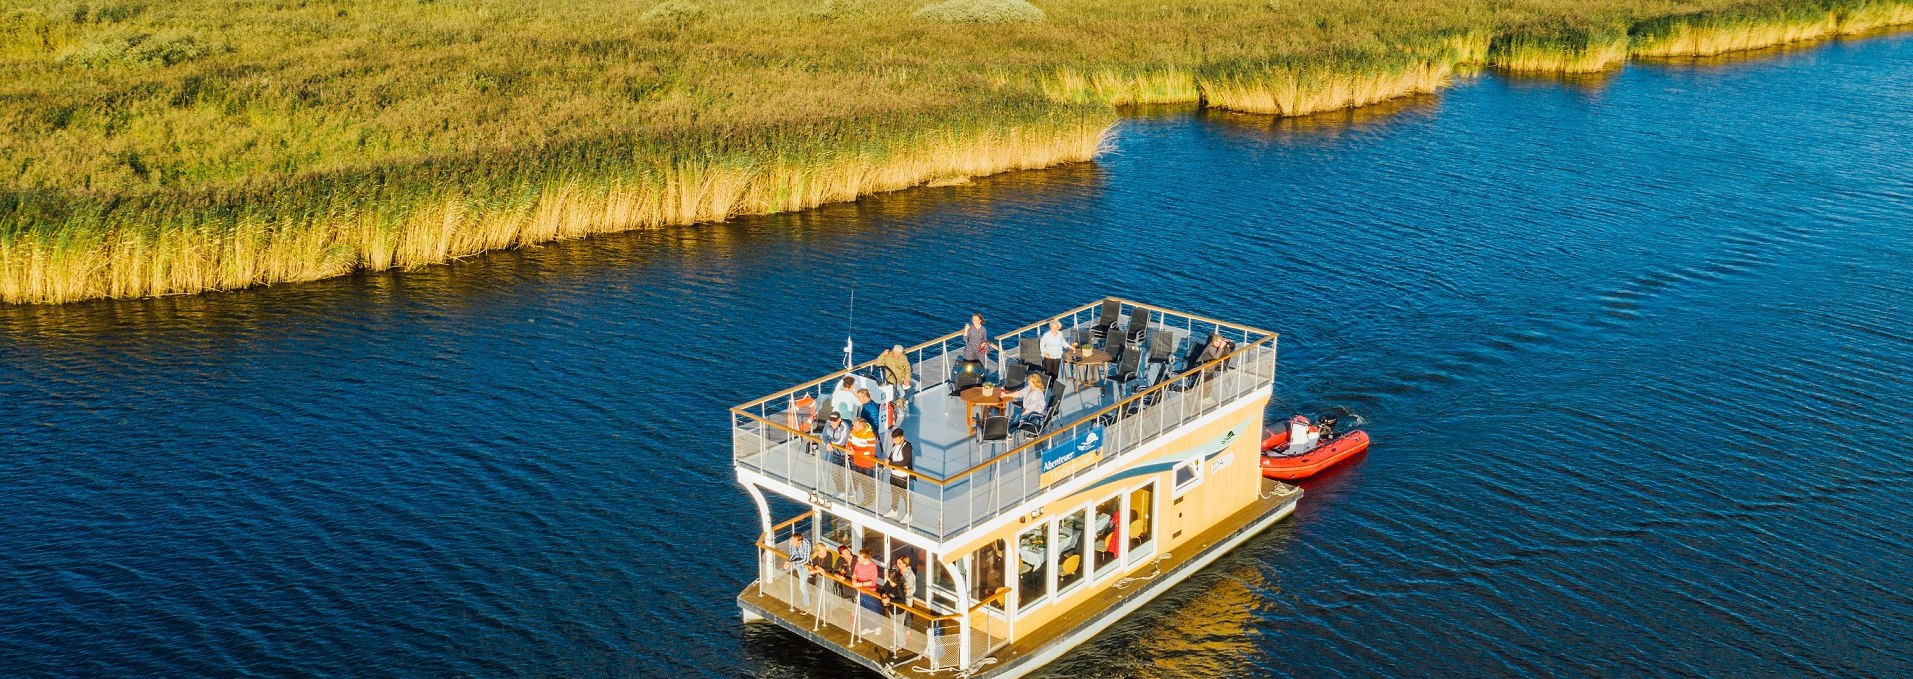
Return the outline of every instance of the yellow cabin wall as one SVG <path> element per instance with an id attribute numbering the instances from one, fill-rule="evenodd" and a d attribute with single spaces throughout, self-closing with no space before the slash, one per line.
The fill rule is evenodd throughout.
<path id="1" fill-rule="evenodd" d="M 1047 521 L 1106 499 L 1114 493 L 1127 493 L 1153 479 L 1156 483 L 1155 556 L 1174 549 L 1257 500 L 1261 489 L 1259 450 L 1267 397 L 1245 402 L 1213 422 L 1188 431 L 1145 456 L 1106 470 L 1081 491 L 1045 505 L 1042 514 L 1032 520 L 1026 515 L 999 530 L 946 553 L 957 560 L 994 540 L 1004 540 L 1013 560 L 1018 534 Z M 1147 572 L 1156 556 L 1116 567 L 1114 572 L 1090 579 L 1059 599 L 1054 595 L 1015 620 L 1019 635 L 1042 626 L 1138 570 Z M 1205 478 L 1177 501 L 1173 492 L 1172 464 L 1203 453 Z M 1161 465 L 1159 472 L 1134 475 L 1135 470 Z M 1217 458 L 1230 460 L 1223 468 L 1210 469 Z M 1016 576 L 1006 572 L 1006 583 Z"/>

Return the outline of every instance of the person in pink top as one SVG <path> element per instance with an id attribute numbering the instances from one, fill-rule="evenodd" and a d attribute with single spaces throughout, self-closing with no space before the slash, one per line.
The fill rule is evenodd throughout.
<path id="1" fill-rule="evenodd" d="M 881 630 L 874 624 L 883 617 L 882 605 L 877 596 L 881 568 L 873 558 L 870 549 L 866 548 L 859 551 L 853 571 L 853 584 L 859 590 L 860 608 L 858 617 L 859 621 L 860 634 L 867 636 L 878 634 Z"/>

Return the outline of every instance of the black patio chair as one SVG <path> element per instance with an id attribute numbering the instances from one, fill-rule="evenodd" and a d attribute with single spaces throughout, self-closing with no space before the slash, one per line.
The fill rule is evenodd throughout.
<path id="1" fill-rule="evenodd" d="M 995 451 L 995 444 L 1005 442 L 1010 438 L 1010 421 L 1006 415 L 985 415 L 981 425 L 976 432 L 976 441 L 980 444 L 990 444 Z"/>
<path id="2" fill-rule="evenodd" d="M 1018 339 L 1018 361 L 1031 369 L 1038 369 L 1041 365 L 1040 345 L 1036 339 L 1024 337 Z"/>
<path id="3" fill-rule="evenodd" d="M 1147 355 L 1147 362 L 1153 367 L 1159 363 L 1164 371 L 1168 371 L 1170 363 L 1174 360 L 1174 350 L 1177 342 L 1174 334 L 1165 330 L 1156 332 L 1150 339 Z"/>
<path id="4" fill-rule="evenodd" d="M 1148 311 L 1141 307 L 1134 307 L 1131 312 L 1125 339 L 1128 344 L 1139 346 L 1148 329 Z"/>
<path id="5" fill-rule="evenodd" d="M 1102 305 L 1101 314 L 1091 328 L 1096 340 L 1101 341 L 1120 320 L 1121 312 L 1121 305 L 1119 301 L 1113 298 L 1104 300 Z"/>
<path id="6" fill-rule="evenodd" d="M 1126 351 L 1117 365 L 1117 370 L 1105 378 L 1117 386 L 1119 394 L 1125 392 L 1128 384 L 1135 381 L 1139 377 L 1141 353 L 1136 351 Z"/>
<path id="7" fill-rule="evenodd" d="M 1045 413 L 1039 420 L 1035 421 L 1026 420 L 1018 423 L 1018 433 L 1032 437 L 1038 436 L 1048 431 L 1058 414 L 1062 398 L 1062 394 L 1060 390 L 1053 388 L 1048 393 Z"/>
<path id="8" fill-rule="evenodd" d="M 1027 378 L 1029 367 L 1021 362 L 1015 362 L 1004 366 L 1004 380 L 1002 388 L 1009 391 L 1015 391 L 1020 390 L 1026 386 L 1028 382 Z"/>

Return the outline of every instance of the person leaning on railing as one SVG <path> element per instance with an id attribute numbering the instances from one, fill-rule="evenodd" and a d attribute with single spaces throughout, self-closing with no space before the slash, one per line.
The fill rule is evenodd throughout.
<path id="1" fill-rule="evenodd" d="M 868 421 L 859 419 L 851 429 L 846 445 L 851 457 L 851 464 L 856 474 L 853 480 L 855 487 L 853 502 L 860 505 L 869 505 L 875 501 L 876 434 Z"/>
<path id="2" fill-rule="evenodd" d="M 811 603 L 808 582 L 808 566 L 811 550 L 805 535 L 800 531 L 794 531 L 791 536 L 789 550 L 785 566 L 786 571 L 794 574 L 797 581 L 797 588 L 800 594 L 804 608 L 809 610 Z"/>
<path id="3" fill-rule="evenodd" d="M 828 449 L 828 467 L 822 470 L 822 475 L 829 480 L 819 482 L 819 490 L 828 490 L 840 499 L 844 497 L 846 489 L 842 487 L 845 482 L 840 468 L 846 464 L 845 451 L 851 431 L 849 424 L 836 412 L 832 411 L 826 417 L 821 437 Z"/>
<path id="4" fill-rule="evenodd" d="M 882 618 L 884 611 L 878 594 L 880 568 L 867 547 L 857 554 L 857 559 L 853 568 L 853 585 L 859 592 L 858 628 L 860 635 L 876 635 L 882 629 L 863 626 Z"/>

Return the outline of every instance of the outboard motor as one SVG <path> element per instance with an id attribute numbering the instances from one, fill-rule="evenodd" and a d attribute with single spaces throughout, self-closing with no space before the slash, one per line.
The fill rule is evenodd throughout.
<path id="1" fill-rule="evenodd" d="M 1288 453 L 1292 455 L 1303 453 L 1316 447 L 1319 437 L 1319 430 L 1310 424 L 1309 418 L 1302 415 L 1296 415 L 1289 420 Z"/>

